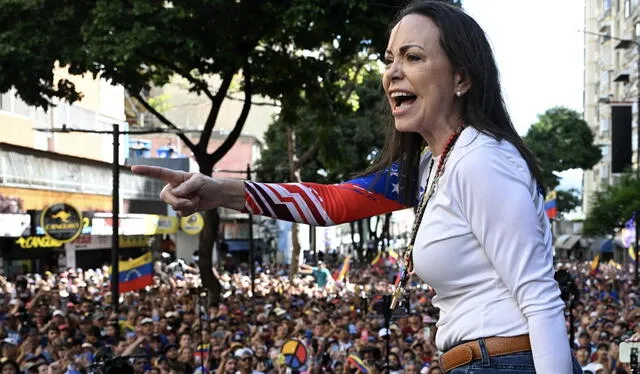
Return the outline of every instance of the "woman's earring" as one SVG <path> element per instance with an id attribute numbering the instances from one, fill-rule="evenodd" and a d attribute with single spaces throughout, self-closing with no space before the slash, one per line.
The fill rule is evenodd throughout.
<path id="1" fill-rule="evenodd" d="M 459 98 L 462 94 L 460 91 L 457 91 L 456 94 Z"/>

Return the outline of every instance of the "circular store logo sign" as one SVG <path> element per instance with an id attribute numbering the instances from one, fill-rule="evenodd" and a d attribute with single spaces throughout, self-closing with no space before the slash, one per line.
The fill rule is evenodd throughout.
<path id="1" fill-rule="evenodd" d="M 204 217 L 199 213 L 195 213 L 187 217 L 182 217 L 180 221 L 181 228 L 186 234 L 191 235 L 195 235 L 201 232 L 204 226 Z"/>
<path id="2" fill-rule="evenodd" d="M 41 226 L 46 234 L 54 239 L 64 243 L 72 241 L 78 237 L 81 234 L 83 225 L 83 219 L 81 213 L 72 205 L 65 203 L 58 203 L 50 206 L 43 210 L 41 216 Z"/>

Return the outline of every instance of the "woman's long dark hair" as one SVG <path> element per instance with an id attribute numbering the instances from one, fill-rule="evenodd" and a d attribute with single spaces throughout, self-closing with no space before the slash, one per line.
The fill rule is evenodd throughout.
<path id="1" fill-rule="evenodd" d="M 391 25 L 390 30 L 404 17 L 411 14 L 420 14 L 433 20 L 440 30 L 440 43 L 455 70 L 460 71 L 471 80 L 471 86 L 468 92 L 459 99 L 463 101 L 463 122 L 498 140 L 507 140 L 515 146 L 527 163 L 531 173 L 541 187 L 543 183 L 541 170 L 535 158 L 515 129 L 506 108 L 502 95 L 498 71 L 491 47 L 482 29 L 473 18 L 468 15 L 460 8 L 442 1 L 431 0 L 413 1 L 401 10 Z M 398 132 L 391 121 L 390 135 L 380 156 L 369 171 L 373 172 L 383 170 L 395 162 L 400 162 L 400 196 L 403 203 L 412 205 L 417 195 L 420 153 L 425 143 L 422 137 L 416 133 Z"/>

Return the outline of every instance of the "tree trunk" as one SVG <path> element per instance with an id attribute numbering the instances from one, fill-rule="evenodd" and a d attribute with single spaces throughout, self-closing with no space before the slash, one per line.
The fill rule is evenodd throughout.
<path id="1" fill-rule="evenodd" d="M 366 255 L 366 262 L 370 262 L 374 259 L 378 252 L 378 243 L 380 239 L 378 236 L 377 231 L 380 221 L 380 216 L 377 216 L 368 218 L 369 221 L 367 227 L 369 231 L 369 236 L 373 241 L 373 245 L 371 249 L 367 248 Z M 371 229 L 371 220 L 375 219 L 375 225 L 373 229 Z"/>
<path id="2" fill-rule="evenodd" d="M 213 269 L 213 263 L 212 258 L 214 245 L 216 242 L 218 234 L 220 219 L 218 209 L 204 211 L 204 227 L 199 236 L 199 240 L 198 251 L 199 251 L 198 266 L 202 283 L 202 287 L 207 290 L 208 297 L 207 300 L 209 306 L 218 305 L 221 299 L 221 286 L 218 279 L 214 276 Z M 200 166 L 200 172 L 205 175 L 211 175 L 213 170 L 213 164 L 199 162 Z"/>
<path id="3" fill-rule="evenodd" d="M 217 239 L 220 219 L 218 210 L 215 209 L 204 212 L 204 229 L 201 231 L 198 249 L 199 251 L 198 265 L 202 282 L 203 288 L 207 290 L 208 296 L 208 305 L 210 306 L 219 304 L 221 297 L 221 286 L 218 280 L 213 273 L 213 260 L 212 262 L 213 247 Z"/>
<path id="4" fill-rule="evenodd" d="M 364 220 L 362 219 L 357 221 L 357 225 L 358 229 L 359 239 L 355 248 L 358 255 L 358 257 L 362 264 L 366 266 L 367 265 L 363 250 L 364 246 Z"/>
<path id="5" fill-rule="evenodd" d="M 385 219 L 384 223 L 381 237 L 383 242 L 382 250 L 386 250 L 388 245 L 389 245 L 390 239 L 390 233 L 391 219 L 392 213 L 389 213 L 385 214 Z"/>

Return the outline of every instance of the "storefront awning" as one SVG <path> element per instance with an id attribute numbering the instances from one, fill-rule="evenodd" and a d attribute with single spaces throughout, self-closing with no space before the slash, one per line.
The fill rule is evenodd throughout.
<path id="1" fill-rule="evenodd" d="M 581 236 L 579 235 L 575 235 L 566 234 L 559 236 L 555 244 L 556 248 L 567 250 L 571 250 L 574 249 L 579 242 L 581 238 Z"/>

